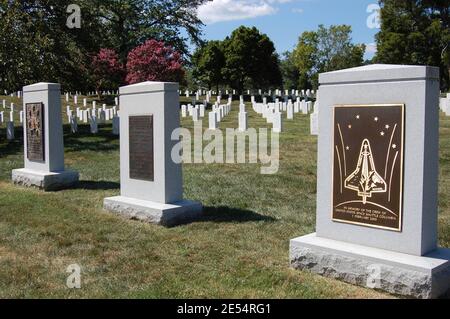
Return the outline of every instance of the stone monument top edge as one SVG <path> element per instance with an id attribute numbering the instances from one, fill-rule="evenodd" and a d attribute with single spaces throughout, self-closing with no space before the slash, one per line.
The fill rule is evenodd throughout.
<path id="1" fill-rule="evenodd" d="M 319 74 L 319 81 L 321 85 L 344 83 L 372 82 L 375 81 L 379 82 L 386 81 L 394 81 L 434 79 L 439 80 L 439 68 L 430 66 L 408 65 L 376 64 L 364 66 L 358 67 L 323 73 Z"/>
<path id="2" fill-rule="evenodd" d="M 32 92 L 36 91 L 53 90 L 59 90 L 61 89 L 61 85 L 59 83 L 55 83 L 39 82 L 41 83 L 36 83 L 31 85 L 25 86 L 23 88 L 23 92 Z"/>
<path id="3" fill-rule="evenodd" d="M 146 81 L 148 82 L 143 82 L 129 85 L 125 86 L 119 88 L 119 93 L 122 95 L 126 94 L 147 93 L 163 91 L 178 91 L 179 87 L 179 84 L 175 82 L 162 82 Z"/>

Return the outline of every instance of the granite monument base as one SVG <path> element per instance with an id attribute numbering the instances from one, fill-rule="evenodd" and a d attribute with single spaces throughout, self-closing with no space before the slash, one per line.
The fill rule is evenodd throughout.
<path id="1" fill-rule="evenodd" d="M 17 169 L 12 171 L 12 180 L 14 184 L 23 186 L 28 187 L 35 187 L 45 191 L 54 191 L 67 188 L 77 183 L 79 179 L 79 173 L 75 171 L 68 170 L 60 172 L 47 172 L 28 169 Z"/>
<path id="2" fill-rule="evenodd" d="M 104 209 L 111 212 L 130 219 L 137 220 L 149 223 L 161 225 L 167 227 L 172 227 L 197 220 L 202 215 L 203 207 L 201 203 L 185 200 L 172 204 L 164 204 L 120 196 L 116 197 L 108 198 L 104 199 Z"/>
<path id="3" fill-rule="evenodd" d="M 392 294 L 421 299 L 428 299 L 437 298 L 449 292 L 450 284 L 450 249 L 438 249 L 423 257 L 388 251 L 319 237 L 314 234 L 290 240 L 290 265 L 295 269 L 311 271 L 320 275 L 344 281 L 352 284 L 384 291 Z"/>

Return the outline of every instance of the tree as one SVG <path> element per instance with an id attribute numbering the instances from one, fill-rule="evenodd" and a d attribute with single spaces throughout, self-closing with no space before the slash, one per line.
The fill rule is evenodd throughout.
<path id="1" fill-rule="evenodd" d="M 196 14 L 197 7 L 208 0 L 77 0 L 76 4 L 81 8 L 81 28 L 69 28 L 66 24 L 70 14 L 67 10 L 74 0 L 0 0 L 0 86 L 10 91 L 17 90 L 24 85 L 42 81 L 60 82 L 65 90 L 89 90 L 96 85 L 90 81 L 92 77 L 90 66 L 92 55 L 97 53 L 102 48 L 113 48 L 119 55 L 121 61 L 124 65 L 129 51 L 135 47 L 142 44 L 149 38 L 162 39 L 188 56 L 188 41 L 199 44 L 202 25 Z"/>
<path id="2" fill-rule="evenodd" d="M 225 66 L 225 59 L 222 42 L 218 41 L 208 41 L 205 45 L 198 48 L 195 52 L 192 58 L 193 69 L 192 72 L 193 77 L 199 82 L 205 85 L 210 89 L 214 86 L 219 90 L 219 85 L 223 83 L 223 69 Z"/>
<path id="3" fill-rule="evenodd" d="M 224 52 L 226 59 L 224 74 L 230 85 L 238 90 L 241 94 L 245 85 L 261 88 L 267 88 L 280 85 L 282 81 L 278 55 L 277 56 L 273 42 L 265 34 L 261 34 L 257 28 L 249 28 L 242 26 L 237 29 L 228 37 L 224 41 Z"/>
<path id="4" fill-rule="evenodd" d="M 448 90 L 450 86 L 449 67 L 450 69 L 450 0 L 413 0 L 409 1 L 389 0 L 380 0 L 381 10 L 381 30 L 376 37 L 377 47 L 376 62 L 398 64 L 428 65 L 440 67 L 441 75 L 441 89 Z"/>
<path id="5" fill-rule="evenodd" d="M 320 24 L 318 31 L 308 31 L 303 33 L 300 37 L 297 45 L 293 52 L 293 58 L 299 70 L 300 74 L 299 84 L 304 88 L 318 88 L 318 73 L 327 72 L 364 65 L 365 44 L 353 44 L 351 36 L 352 31 L 350 26 L 345 25 L 333 26 L 327 28 Z"/>
<path id="6" fill-rule="evenodd" d="M 69 29 L 66 25 L 68 15 L 66 11 L 67 7 L 72 1 L 68 0 L 43 0 L 39 1 L 23 0 L 0 0 L 0 61 L 0 76 L 3 80 L 1 85 L 8 90 L 16 90 L 24 85 L 42 81 L 59 82 L 67 89 L 73 88 L 80 89 L 86 88 L 89 84 L 85 79 L 87 79 L 89 58 L 88 53 L 92 50 L 95 43 L 91 35 L 99 33 L 94 24 L 87 23 L 82 29 Z M 89 19 L 89 11 L 85 10 L 85 17 Z M 85 1 L 80 1 L 81 6 Z"/>
<path id="7" fill-rule="evenodd" d="M 106 49 L 104 48 L 99 51 L 99 53 L 93 57 L 92 66 L 93 80 L 95 84 L 95 88 L 99 93 L 103 90 L 111 89 L 115 89 L 120 86 L 123 82 L 125 73 L 124 67 L 120 61 L 118 55 L 115 51 L 111 49 Z"/>
<path id="8" fill-rule="evenodd" d="M 188 40 L 196 44 L 200 44 L 201 28 L 203 24 L 197 16 L 197 8 L 208 0 L 93 0 L 93 5 L 97 10 L 98 18 L 104 21 L 104 28 L 108 46 L 115 47 L 124 62 L 129 51 L 133 48 L 144 43 L 148 39 L 154 39 L 162 41 L 174 47 L 183 54 L 188 55 L 188 49 L 187 44 Z M 188 36 L 181 36 L 185 34 Z"/>
<path id="9" fill-rule="evenodd" d="M 166 46 L 163 42 L 154 40 L 153 39 L 145 42 L 143 45 L 139 46 L 131 51 L 128 56 L 126 82 L 130 84 L 147 81 L 156 81 L 179 82 L 183 82 L 184 73 L 181 54 L 175 50 L 170 46 Z"/>
<path id="10" fill-rule="evenodd" d="M 318 83 L 319 64 L 318 33 L 311 31 L 306 31 L 299 37 L 299 42 L 294 50 L 292 54 L 293 62 L 297 67 L 299 71 L 299 89 L 312 88 L 312 83 Z"/>
<path id="11" fill-rule="evenodd" d="M 300 89 L 299 85 L 300 75 L 299 70 L 295 64 L 292 53 L 287 51 L 283 54 L 283 58 L 280 63 L 280 67 L 283 79 L 283 85 L 285 89 Z"/>

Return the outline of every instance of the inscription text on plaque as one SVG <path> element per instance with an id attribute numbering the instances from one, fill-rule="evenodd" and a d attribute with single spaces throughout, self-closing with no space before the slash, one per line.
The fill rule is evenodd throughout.
<path id="1" fill-rule="evenodd" d="M 33 161 L 45 161 L 45 149 L 44 144 L 45 140 L 44 119 L 44 107 L 43 103 L 30 103 L 26 105 L 26 127 L 27 149 L 27 156 L 28 160 Z"/>
<path id="2" fill-rule="evenodd" d="M 404 105 L 344 105 L 334 107 L 334 140 L 333 149 L 334 153 L 333 176 L 333 221 L 341 222 L 396 231 L 402 231 L 403 171 L 404 117 Z"/>
<path id="3" fill-rule="evenodd" d="M 129 116 L 129 152 L 130 174 L 130 178 L 133 179 L 154 182 L 154 157 L 153 124 L 153 115 L 147 115 L 143 116 Z"/>

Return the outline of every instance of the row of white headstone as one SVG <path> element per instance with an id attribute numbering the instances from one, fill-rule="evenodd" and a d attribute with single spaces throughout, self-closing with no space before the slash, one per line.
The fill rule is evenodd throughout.
<path id="1" fill-rule="evenodd" d="M 104 103 L 102 108 L 97 109 L 94 101 L 92 108 L 82 109 L 78 107 L 76 108 L 75 113 L 71 110 L 70 105 L 66 106 L 66 112 L 69 122 L 71 126 L 71 132 L 75 134 L 78 130 L 78 121 L 90 124 L 90 129 L 92 134 L 98 134 L 98 124 L 103 124 L 111 120 L 113 125 L 113 135 L 119 135 L 119 127 L 120 123 L 119 112 L 116 106 L 109 108 Z"/>
<path id="2" fill-rule="evenodd" d="M 193 121 L 195 122 L 199 121 L 200 118 L 204 118 L 205 117 L 206 103 L 206 101 L 204 104 L 196 105 L 189 104 L 187 105 L 182 105 L 181 109 L 182 111 L 182 117 L 185 118 L 189 116 L 192 117 Z"/>
<path id="3" fill-rule="evenodd" d="M 227 104 L 224 104 L 220 105 L 220 104 L 216 102 L 217 103 L 213 105 L 212 110 L 209 114 L 209 128 L 210 130 L 214 130 L 218 129 L 219 124 L 223 119 L 225 117 L 230 113 L 232 108 L 231 101 L 229 100 Z"/>
<path id="4" fill-rule="evenodd" d="M 8 93 L 8 91 L 6 90 L 4 90 L 4 95 L 7 96 L 9 95 L 11 97 L 16 97 L 21 98 L 22 96 L 22 91 L 12 92 L 14 93 Z"/>
<path id="5" fill-rule="evenodd" d="M 280 102 L 278 98 L 274 103 L 268 103 L 266 98 L 263 99 L 263 103 L 256 103 L 252 97 L 252 105 L 255 112 L 261 115 L 267 120 L 267 123 L 273 124 L 273 131 L 279 133 L 283 132 L 283 112 L 286 112 L 286 120 L 294 120 L 294 115 L 301 112 L 303 114 L 309 114 L 314 108 L 314 103 L 311 101 L 307 101 L 297 98 L 296 102 L 292 102 L 292 100 L 288 100 L 288 102 Z"/>
<path id="6" fill-rule="evenodd" d="M 269 90 L 268 92 L 264 92 L 260 89 L 257 91 L 259 96 L 265 95 L 272 96 L 284 96 L 286 97 L 291 96 L 309 98 L 314 98 L 316 95 L 316 91 L 308 89 L 306 90 L 287 90 L 283 91 L 279 89 L 273 90 L 275 91 Z M 217 91 L 200 89 L 196 91 L 192 91 L 186 90 L 184 93 L 185 97 L 188 98 L 195 95 L 196 96 L 196 100 L 200 100 L 200 96 L 206 96 L 208 103 L 212 96 L 217 95 L 222 97 L 223 93 L 220 89 L 217 93 Z M 225 90 L 224 93 L 226 95 L 236 95 L 236 90 Z M 255 90 L 246 90 L 247 95 L 252 95 Z M 180 89 L 179 93 L 181 96 L 183 92 Z"/>
<path id="7" fill-rule="evenodd" d="M 83 110 L 77 106 L 76 111 L 76 115 L 71 109 L 69 105 L 67 107 L 66 112 L 69 124 L 71 125 L 71 133 L 78 133 L 78 121 L 90 124 L 91 133 L 96 134 L 98 133 L 98 124 L 103 124 L 111 120 L 112 122 L 114 135 L 119 135 L 120 127 L 120 123 L 119 112 L 116 106 L 109 108 L 107 108 L 105 103 L 102 108 L 96 110 L 95 101 L 93 107 L 94 108 Z M 15 130 L 14 121 L 15 119 L 14 114 L 14 104 L 11 102 L 11 108 L 13 111 L 9 111 L 9 120 L 6 119 L 4 111 L 0 111 L 0 125 L 6 123 L 6 132 L 7 140 L 15 140 L 14 128 Z M 23 111 L 19 111 L 19 122 L 23 124 L 24 115 Z"/>
<path id="8" fill-rule="evenodd" d="M 100 95 L 99 93 L 102 95 L 118 95 L 118 91 L 117 90 L 115 91 L 100 91 L 102 92 L 97 91 L 93 92 L 88 92 L 87 96 L 96 96 Z M 78 100 L 78 96 L 82 95 L 81 92 L 76 91 L 74 95 L 73 96 L 71 92 L 66 92 L 65 94 L 66 98 L 66 102 L 69 102 L 69 98 L 72 97 L 77 98 Z M 22 95 L 22 91 L 19 91 L 8 94 L 8 90 L 4 90 L 4 95 L 10 95 L 10 97 L 16 97 L 21 98 L 23 94 Z"/>
<path id="9" fill-rule="evenodd" d="M 450 93 L 448 93 L 445 98 L 440 98 L 440 107 L 441 111 L 445 113 L 447 115 L 445 116 L 450 116 Z"/>
<path id="10" fill-rule="evenodd" d="M 79 102 L 78 95 L 74 95 L 73 98 L 73 103 L 76 105 L 78 105 Z M 87 98 L 83 98 L 82 103 L 84 108 L 88 106 L 88 102 Z M 65 100 L 68 104 L 70 101 L 70 95 L 71 94 L 67 93 L 65 95 Z M 115 97 L 115 106 L 119 106 L 119 98 L 117 97 Z M 96 101 L 92 101 L 93 105 L 95 106 Z"/>
<path id="11" fill-rule="evenodd" d="M 9 119 L 6 118 L 5 112 L 8 114 L 6 111 L 0 111 L 0 125 L 6 123 L 6 136 L 8 141 L 14 140 L 15 138 L 14 130 L 15 130 L 14 122 L 16 118 L 15 115 L 15 107 L 14 103 L 10 103 L 9 109 Z M 23 120 L 24 116 L 23 111 L 19 111 L 19 116 L 18 118 L 20 123 L 23 123 Z M 21 98 L 23 92 L 19 91 L 15 93 L 11 93 L 11 97 L 17 96 L 17 97 Z M 2 106 L 4 110 L 8 109 L 7 105 L 6 100 L 2 99 Z M 5 90 L 5 94 L 7 93 Z"/>
<path id="12" fill-rule="evenodd" d="M 90 91 L 86 94 L 84 95 L 89 96 L 108 95 L 119 95 L 119 91 L 117 90 L 109 90 L 107 91 Z M 78 91 L 76 91 L 75 94 L 72 94 L 72 92 L 65 92 L 64 94 L 67 96 L 73 97 L 74 96 L 79 96 L 83 95 L 82 92 Z"/>

